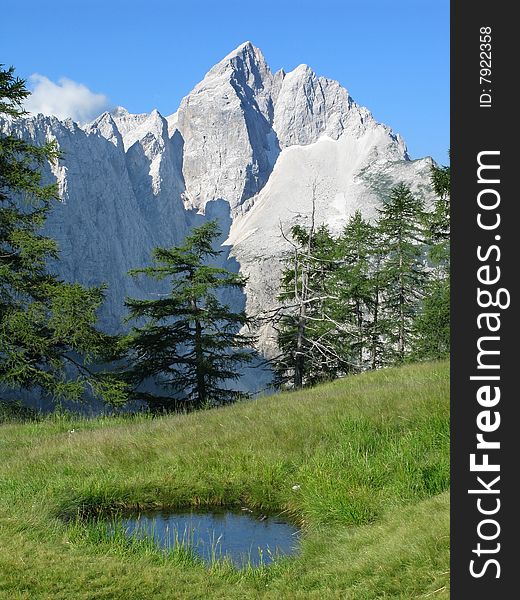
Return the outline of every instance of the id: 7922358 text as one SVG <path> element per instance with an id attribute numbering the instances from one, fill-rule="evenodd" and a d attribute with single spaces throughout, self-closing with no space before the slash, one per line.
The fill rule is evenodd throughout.
<path id="1" fill-rule="evenodd" d="M 480 86 L 481 90 L 480 97 L 480 107 L 491 107 L 492 103 L 492 34 L 492 28 L 489 26 L 480 27 Z"/>

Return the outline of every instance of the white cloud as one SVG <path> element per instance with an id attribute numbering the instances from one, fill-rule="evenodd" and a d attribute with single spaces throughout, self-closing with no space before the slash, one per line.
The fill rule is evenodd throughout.
<path id="1" fill-rule="evenodd" d="M 34 114 L 41 113 L 48 115 L 54 115 L 60 119 L 71 118 L 79 123 L 83 123 L 93 119 L 111 106 L 109 100 L 105 95 L 92 92 L 84 85 L 63 77 L 56 84 L 45 76 L 38 74 L 34 74 L 29 77 L 30 87 L 33 91 L 25 103 L 25 109 Z"/>

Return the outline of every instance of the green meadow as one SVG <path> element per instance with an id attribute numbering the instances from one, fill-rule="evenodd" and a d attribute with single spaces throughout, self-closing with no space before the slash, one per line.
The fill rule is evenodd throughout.
<path id="1" fill-rule="evenodd" d="M 8 600 L 175 599 L 298 599 L 341 600 L 449 598 L 449 362 L 432 362 L 368 372 L 301 391 L 279 394 L 212 410 L 159 417 L 102 417 L 90 420 L 56 415 L 33 421 L 0 424 L 0 598 Z M 303 528 L 300 554 L 278 560 L 266 567 L 237 569 L 225 560 L 206 565 L 182 545 L 163 552 L 149 541 L 132 540 L 123 535 L 108 536 L 105 528 L 82 517 L 109 514 L 128 508 L 216 507 L 248 508 L 283 514 Z"/>

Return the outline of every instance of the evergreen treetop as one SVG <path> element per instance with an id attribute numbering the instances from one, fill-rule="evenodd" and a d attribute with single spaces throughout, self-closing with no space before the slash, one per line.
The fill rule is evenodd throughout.
<path id="1" fill-rule="evenodd" d="M 9 134 L 0 133 L 0 384 L 12 394 L 17 390 L 35 390 L 62 399 L 80 400 L 88 390 L 112 402 L 124 401 L 123 387 L 110 377 L 94 374 L 88 365 L 89 361 L 105 357 L 113 340 L 96 329 L 97 310 L 103 302 L 104 294 L 102 287 L 86 289 L 77 283 L 65 283 L 48 270 L 48 260 L 60 258 L 56 242 L 40 232 L 53 202 L 59 198 L 57 183 L 43 185 L 41 170 L 46 162 L 56 162 L 61 156 L 54 141 L 39 147 Z M 29 94 L 22 79 L 15 77 L 13 68 L 5 70 L 0 65 L 0 116 L 16 119 L 26 114 L 21 104 Z"/>
<path id="2" fill-rule="evenodd" d="M 181 246 L 167 249 L 157 247 L 153 252 L 153 265 L 130 271 L 133 276 L 145 275 L 157 280 L 169 279 L 171 292 L 164 297 L 151 300 L 127 299 L 130 320 L 144 321 L 143 325 L 134 327 L 127 340 L 131 365 L 125 376 L 134 387 L 134 397 L 146 401 L 153 409 L 193 409 L 225 404 L 245 395 L 223 384 L 240 378 L 239 368 L 252 360 L 252 337 L 241 334 L 239 330 L 250 322 L 244 312 L 234 312 L 219 299 L 219 291 L 228 288 L 242 290 L 246 282 L 245 278 L 224 268 L 210 265 L 208 261 L 222 253 L 213 247 L 220 233 L 217 222 L 210 221 L 193 230 Z"/>
<path id="3" fill-rule="evenodd" d="M 412 323 L 424 294 L 424 288 L 427 278 L 424 255 L 425 251 L 424 244 L 425 237 L 424 226 L 424 203 L 415 196 L 407 185 L 401 183 L 393 188 L 388 199 L 379 211 L 378 229 L 380 233 L 385 254 L 382 263 L 382 278 L 384 286 L 382 298 L 382 305 L 386 313 L 388 321 L 392 326 L 389 332 L 389 353 L 394 346 L 397 359 L 403 360 L 411 342 L 411 333 Z"/>

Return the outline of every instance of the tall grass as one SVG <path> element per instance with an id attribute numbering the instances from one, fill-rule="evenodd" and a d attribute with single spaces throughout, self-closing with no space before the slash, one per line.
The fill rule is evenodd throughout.
<path id="1" fill-rule="evenodd" d="M 11 423 L 0 426 L 0 597 L 13 598 L 351 598 L 357 600 L 388 597 L 408 599 L 435 592 L 434 598 L 448 597 L 449 384 L 447 363 L 430 363 L 368 373 L 303 391 L 283 394 L 205 412 L 157 418 L 52 419 L 22 424 Z M 77 518 L 130 508 L 144 509 L 225 506 L 284 512 L 305 528 L 299 557 L 278 560 L 269 567 L 237 569 L 224 561 L 208 567 L 176 545 L 173 552 L 162 552 L 150 541 L 107 536 L 103 531 L 84 527 Z"/>

